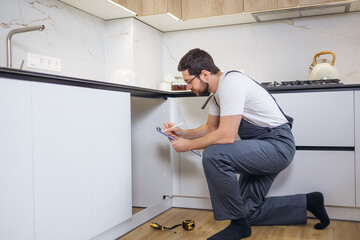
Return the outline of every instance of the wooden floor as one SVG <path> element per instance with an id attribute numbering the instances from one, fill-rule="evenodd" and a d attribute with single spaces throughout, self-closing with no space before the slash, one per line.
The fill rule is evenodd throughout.
<path id="1" fill-rule="evenodd" d="M 140 207 L 132 207 L 132 215 L 133 215 L 145 209 L 146 208 Z"/>
<path id="2" fill-rule="evenodd" d="M 212 211 L 188 209 L 173 208 L 158 216 L 119 239 L 120 240 L 201 240 L 206 239 L 224 228 L 229 224 L 229 221 L 214 221 Z M 256 226 L 252 227 L 252 236 L 245 239 L 254 240 L 327 240 L 355 240 L 360 239 L 360 222 L 338 221 L 333 220 L 329 226 L 323 230 L 315 230 L 312 226 L 318 221 L 314 219 L 308 219 L 308 223 L 305 225 L 283 226 Z M 196 225 L 195 229 L 190 231 L 185 231 L 181 226 L 175 229 L 174 229 L 177 233 L 156 230 L 150 227 L 150 222 L 155 222 L 164 226 L 170 227 L 187 219 L 191 219 L 195 221 Z"/>

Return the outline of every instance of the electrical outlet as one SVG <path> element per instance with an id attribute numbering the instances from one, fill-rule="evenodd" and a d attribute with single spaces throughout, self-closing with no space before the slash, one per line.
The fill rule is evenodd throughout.
<path id="1" fill-rule="evenodd" d="M 54 58 L 46 56 L 39 55 L 31 53 L 28 53 L 27 56 L 27 66 L 30 68 L 34 68 L 44 70 L 59 72 L 61 72 L 61 59 Z"/>

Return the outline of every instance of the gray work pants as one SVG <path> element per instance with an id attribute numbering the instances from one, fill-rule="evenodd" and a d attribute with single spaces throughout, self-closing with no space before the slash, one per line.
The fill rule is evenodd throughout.
<path id="1" fill-rule="evenodd" d="M 305 194 L 265 198 L 276 176 L 290 164 L 293 158 L 295 151 L 295 146 L 289 125 L 285 124 L 275 128 L 266 128 L 254 126 L 242 122 L 242 128 L 241 132 L 244 133 L 244 127 L 246 127 L 244 136 L 251 139 L 236 141 L 232 144 L 220 144 L 212 145 L 206 148 L 203 154 L 203 165 L 209 189 L 215 220 L 222 220 L 247 218 L 251 225 L 275 225 L 298 224 L 305 224 L 307 220 L 306 209 L 306 198 Z M 237 173 L 241 175 L 237 180 Z M 255 136 L 251 136 L 254 132 Z"/>

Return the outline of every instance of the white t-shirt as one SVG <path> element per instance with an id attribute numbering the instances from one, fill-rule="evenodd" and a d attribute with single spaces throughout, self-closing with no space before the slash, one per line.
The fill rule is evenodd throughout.
<path id="1" fill-rule="evenodd" d="M 225 71 L 221 76 L 217 90 L 214 95 L 214 96 L 209 103 L 209 114 L 216 116 L 242 115 L 243 117 L 256 125 L 264 127 L 275 127 L 288 122 L 273 99 L 267 91 L 256 83 L 256 82 L 244 74 L 237 72 L 232 72 L 227 75 Z"/>

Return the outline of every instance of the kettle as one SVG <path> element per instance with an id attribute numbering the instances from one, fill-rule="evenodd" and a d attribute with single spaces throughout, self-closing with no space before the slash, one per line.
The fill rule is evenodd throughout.
<path id="1" fill-rule="evenodd" d="M 338 70 L 336 69 L 334 65 L 335 61 L 335 55 L 333 52 L 329 51 L 323 51 L 314 55 L 313 59 L 313 63 L 310 65 L 309 69 L 311 70 L 310 75 L 310 80 L 317 80 L 334 79 L 338 79 L 340 78 Z M 333 57 L 331 63 L 324 62 L 320 63 L 317 63 L 316 58 L 320 56 L 320 55 L 324 55 L 327 54 L 332 54 Z M 323 61 L 325 60 L 324 58 Z"/>

